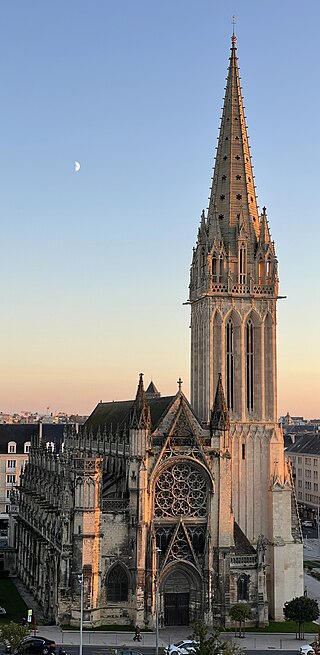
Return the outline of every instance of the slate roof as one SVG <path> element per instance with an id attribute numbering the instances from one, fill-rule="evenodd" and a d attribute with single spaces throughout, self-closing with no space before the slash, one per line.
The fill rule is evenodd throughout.
<path id="1" fill-rule="evenodd" d="M 126 424 L 128 428 L 130 411 L 134 403 L 134 399 L 125 401 L 118 401 L 99 403 L 88 418 L 84 425 L 87 429 L 91 429 L 95 433 L 99 427 L 102 432 L 105 428 L 108 433 L 111 427 L 114 429 L 118 426 L 122 429 Z M 159 423 L 162 416 L 166 412 L 176 396 L 167 396 L 148 399 L 148 404 L 150 408 L 152 431 L 156 428 Z"/>
<path id="2" fill-rule="evenodd" d="M 146 391 L 146 396 L 155 394 L 156 395 L 160 395 L 160 393 L 153 382 L 154 381 L 151 381 Z"/>
<path id="3" fill-rule="evenodd" d="M 234 530 L 235 552 L 236 555 L 249 555 L 256 554 L 256 551 L 243 532 L 238 524 L 234 521 Z"/>
<path id="4" fill-rule="evenodd" d="M 286 453 L 299 454 L 301 453 L 309 455 L 320 455 L 320 435 L 312 435 L 308 436 L 303 436 L 298 439 L 295 444 L 291 446 L 286 449 Z"/>
<path id="5" fill-rule="evenodd" d="M 0 454 L 8 453 L 8 442 L 12 441 L 16 442 L 16 450 L 17 454 L 24 454 L 24 444 L 31 441 L 31 436 L 39 434 L 39 424 L 0 424 Z M 59 450 L 63 437 L 64 424 L 42 424 L 42 437 L 47 442 L 53 442 L 55 445 L 55 450 Z"/>

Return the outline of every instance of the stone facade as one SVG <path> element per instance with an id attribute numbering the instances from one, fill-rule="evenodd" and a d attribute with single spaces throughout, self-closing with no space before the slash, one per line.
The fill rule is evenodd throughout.
<path id="1" fill-rule="evenodd" d="M 269 615 L 282 620 L 284 602 L 302 593 L 303 583 L 301 533 L 290 469 L 285 463 L 282 433 L 277 424 L 276 355 L 276 303 L 278 292 L 277 261 L 265 211 L 258 213 L 240 86 L 235 40 L 233 36 L 225 99 L 208 215 L 203 212 L 191 268 L 190 287 L 191 321 L 191 406 L 182 392 L 180 379 L 176 396 L 161 397 L 152 383 L 145 393 L 141 374 L 135 401 L 99 403 L 82 430 L 67 429 L 61 451 L 55 453 L 38 438 L 33 438 L 29 463 L 22 478 L 18 527 L 18 572 L 42 606 L 48 620 L 78 625 L 80 614 L 79 575 L 84 577 L 84 621 L 87 626 L 117 623 L 155 626 L 156 579 L 159 583 L 160 623 L 167 625 L 189 625 L 197 618 L 229 624 L 229 607 L 241 600 L 251 605 L 254 623 L 265 626 Z"/>
<path id="2" fill-rule="evenodd" d="M 135 401 L 98 404 L 83 430 L 66 432 L 63 447 L 57 454 L 37 438 L 33 440 L 29 462 L 21 482 L 18 524 L 18 571 L 25 584 L 33 591 L 48 620 L 76 625 L 79 621 L 79 575 L 84 574 L 84 620 L 87 625 L 118 623 L 155 626 L 155 578 L 159 574 L 160 622 L 167 625 L 187 625 L 202 615 L 209 622 L 215 619 L 228 624 L 229 607 L 240 599 L 248 602 L 252 608 L 255 622 L 263 626 L 268 621 L 268 606 L 266 593 L 265 544 L 262 539 L 254 549 L 234 520 L 232 508 L 232 469 L 228 415 L 220 378 L 209 425 L 200 424 L 180 387 L 175 397 L 146 397 L 141 375 Z"/>

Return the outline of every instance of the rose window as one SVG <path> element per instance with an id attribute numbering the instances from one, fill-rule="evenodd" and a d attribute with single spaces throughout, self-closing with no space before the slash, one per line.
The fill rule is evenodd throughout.
<path id="1" fill-rule="evenodd" d="M 155 517 L 176 516 L 182 516 L 205 517 L 207 514 L 207 494 L 206 481 L 202 473 L 196 468 L 188 463 L 175 463 L 164 470 L 156 482 L 155 495 Z"/>

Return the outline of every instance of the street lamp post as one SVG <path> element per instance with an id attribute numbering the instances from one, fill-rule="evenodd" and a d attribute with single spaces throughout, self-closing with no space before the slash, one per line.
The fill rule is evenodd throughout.
<path id="1" fill-rule="evenodd" d="M 159 655 L 159 556 L 161 552 L 160 548 L 156 547 L 156 575 L 155 579 L 156 593 L 155 603 L 156 617 L 156 642 L 155 655 Z"/>
<path id="2" fill-rule="evenodd" d="M 78 576 L 78 580 L 80 585 L 80 640 L 79 651 L 79 655 L 82 655 L 83 647 L 83 604 L 84 588 L 83 590 L 84 584 L 84 579 L 83 570 L 82 573 Z"/>

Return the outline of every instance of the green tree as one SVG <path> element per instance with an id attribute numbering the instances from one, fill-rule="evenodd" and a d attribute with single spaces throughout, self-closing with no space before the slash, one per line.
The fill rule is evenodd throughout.
<path id="1" fill-rule="evenodd" d="M 12 621 L 7 624 L 2 625 L 0 629 L 0 641 L 5 644 L 9 645 L 12 653 L 19 647 L 24 638 L 30 634 L 30 628 L 28 624 L 24 625 L 19 624 Z"/>
<path id="2" fill-rule="evenodd" d="M 226 642 L 222 641 L 219 636 L 220 634 L 220 628 L 216 627 L 209 628 L 202 619 L 198 619 L 193 625 L 193 633 L 192 638 L 195 643 L 194 649 L 190 655 L 243 655 L 243 650 L 236 644 L 230 641 Z"/>
<path id="3" fill-rule="evenodd" d="M 319 614 L 319 609 L 317 601 L 306 596 L 292 598 L 294 599 L 285 603 L 283 611 L 285 619 L 295 621 L 298 625 L 298 635 L 296 632 L 296 638 L 304 638 L 304 626 L 305 622 L 318 620 Z"/>
<path id="4" fill-rule="evenodd" d="M 252 615 L 250 607 L 244 603 L 239 602 L 231 607 L 229 612 L 230 618 L 234 621 L 238 622 L 239 626 L 239 637 L 244 636 L 244 631 L 245 621 L 251 619 Z"/>

